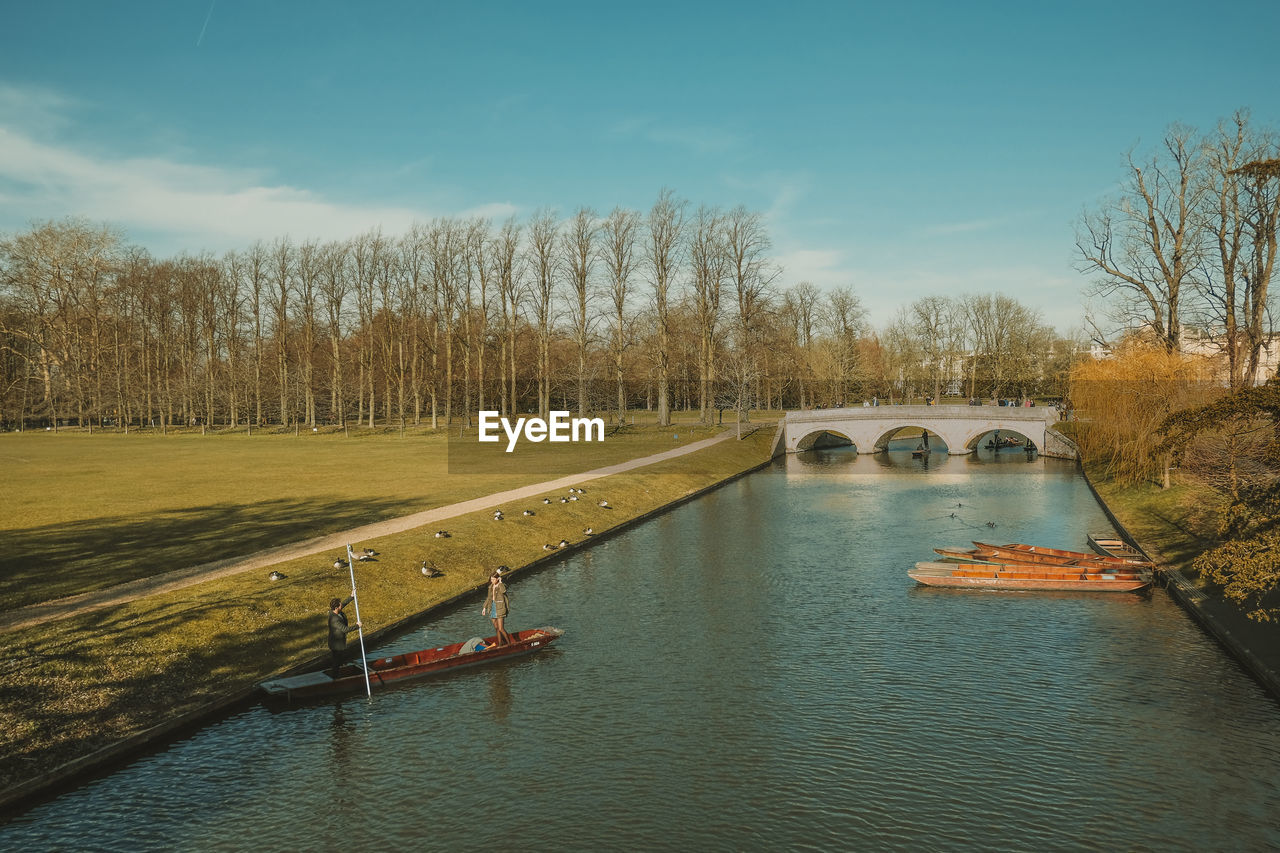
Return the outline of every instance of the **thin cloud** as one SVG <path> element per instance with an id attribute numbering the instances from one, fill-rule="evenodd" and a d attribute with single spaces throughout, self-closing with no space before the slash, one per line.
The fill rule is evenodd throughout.
<path id="1" fill-rule="evenodd" d="M 923 236 L 944 236 L 985 231 L 1006 225 L 1012 220 L 1008 217 L 1000 217 L 941 224 L 925 227 L 922 231 Z"/>
<path id="2" fill-rule="evenodd" d="M 341 239 L 377 226 L 390 233 L 405 232 L 413 222 L 431 217 L 431 212 L 404 207 L 340 203 L 300 187 L 272 184 L 264 170 L 233 169 L 180 162 L 166 158 L 112 157 L 86 153 L 57 142 L 49 142 L 13 125 L 11 108 L 34 102 L 44 105 L 47 116 L 57 116 L 57 99 L 0 89 L 0 230 L 19 230 L 35 220 L 77 216 L 112 222 L 131 232 L 144 232 L 158 237 L 151 249 L 163 252 L 182 250 L 221 250 L 287 234 L 298 238 Z M 476 205 L 463 215 L 503 218 L 518 210 L 509 201 Z M 41 123 L 43 130 L 57 131 L 57 122 L 46 120 Z M 57 138 L 56 132 L 39 134 Z"/>
<path id="3" fill-rule="evenodd" d="M 12 118 L 20 117 L 23 125 L 30 134 L 43 135 L 55 133 L 69 125 L 66 113 L 77 106 L 77 102 L 55 91 L 39 87 L 21 88 L 0 82 L 0 128 Z"/>
<path id="4" fill-rule="evenodd" d="M 842 250 L 832 249 L 795 248 L 775 254 L 775 260 L 783 268 L 783 278 L 785 285 L 789 286 L 802 281 L 807 281 L 819 287 L 845 286 L 853 283 L 854 272 L 846 263 L 846 253 Z"/>
<path id="5" fill-rule="evenodd" d="M 701 155 L 722 154 L 741 146 L 743 139 L 739 136 L 719 128 L 704 126 L 680 126 L 662 123 L 648 117 L 632 117 L 615 123 L 609 131 L 613 136 L 641 138 L 654 143 L 682 148 Z"/>

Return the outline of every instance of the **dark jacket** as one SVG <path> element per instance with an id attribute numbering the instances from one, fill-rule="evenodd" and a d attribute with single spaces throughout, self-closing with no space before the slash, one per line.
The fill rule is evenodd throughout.
<path id="1" fill-rule="evenodd" d="M 353 597 L 347 597 L 342 603 L 338 611 L 330 611 L 329 616 L 328 645 L 331 651 L 338 652 L 345 650 L 347 641 L 347 635 L 351 632 L 359 629 L 355 627 L 348 627 L 348 621 L 341 609 L 353 601 Z"/>

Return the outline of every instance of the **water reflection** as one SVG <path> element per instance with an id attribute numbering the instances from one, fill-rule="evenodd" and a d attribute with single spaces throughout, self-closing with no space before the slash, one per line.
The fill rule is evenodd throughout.
<path id="1" fill-rule="evenodd" d="M 488 677 L 489 687 L 489 704 L 494 723 L 505 724 L 510 717 L 512 706 L 512 693 L 510 679 L 510 670 L 505 667 L 495 667 L 493 673 Z"/>

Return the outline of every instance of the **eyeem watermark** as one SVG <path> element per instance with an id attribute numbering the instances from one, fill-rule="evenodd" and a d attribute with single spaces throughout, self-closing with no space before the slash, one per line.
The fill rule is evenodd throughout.
<path id="1" fill-rule="evenodd" d="M 538 417 L 518 418 L 513 426 L 508 418 L 500 417 L 499 412 L 481 410 L 479 414 L 478 441 L 483 442 L 500 442 L 501 436 L 498 432 L 499 426 L 507 438 L 506 452 L 511 453 L 521 437 L 535 443 L 545 440 L 552 442 L 604 441 L 605 424 L 603 418 L 570 418 L 570 411 L 552 410 L 548 421 Z"/>

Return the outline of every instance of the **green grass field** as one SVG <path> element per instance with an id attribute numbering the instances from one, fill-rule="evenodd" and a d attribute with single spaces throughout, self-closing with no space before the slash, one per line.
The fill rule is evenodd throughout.
<path id="1" fill-rule="evenodd" d="M 541 444 L 509 457 L 497 445 L 485 445 L 493 461 L 479 465 L 480 473 L 455 474 L 457 459 L 451 467 L 449 447 L 475 447 L 469 439 L 428 430 L 283 434 L 116 433 L 68 431 L 0 434 L 0 468 L 6 475 L 0 495 L 0 612 L 207 562 L 245 556 L 261 550 L 662 451 L 711 436 L 716 430 L 686 421 L 672 427 L 630 426 L 606 436 L 604 443 Z"/>

